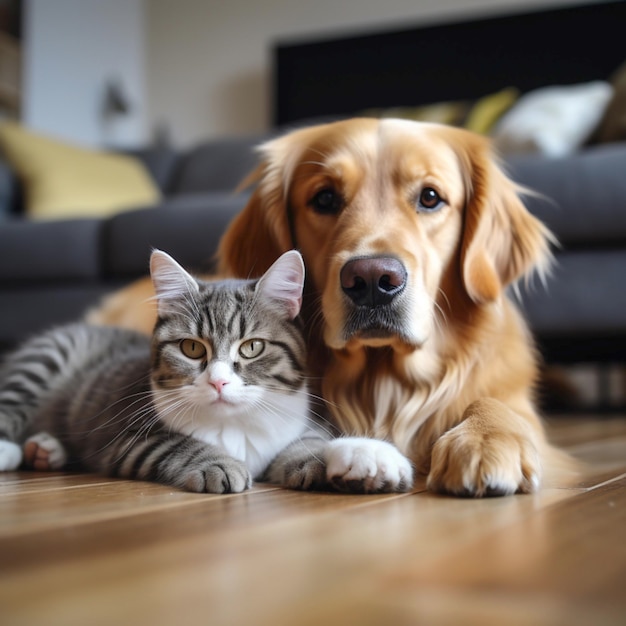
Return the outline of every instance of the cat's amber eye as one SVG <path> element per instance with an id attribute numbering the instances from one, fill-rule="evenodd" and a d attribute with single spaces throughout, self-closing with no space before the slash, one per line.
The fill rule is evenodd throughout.
<path id="1" fill-rule="evenodd" d="M 260 339 L 251 339 L 241 344 L 239 351 L 240 355 L 246 359 L 250 359 L 258 357 L 265 349 L 265 342 Z"/>
<path id="2" fill-rule="evenodd" d="M 207 351 L 205 346 L 200 342 L 196 340 L 190 339 L 183 339 L 180 343 L 180 348 L 182 353 L 187 357 L 193 359 L 198 359 L 202 358 L 206 355 Z"/>

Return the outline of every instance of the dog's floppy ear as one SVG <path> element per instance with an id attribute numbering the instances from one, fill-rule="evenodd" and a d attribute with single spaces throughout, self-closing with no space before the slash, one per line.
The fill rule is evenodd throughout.
<path id="1" fill-rule="evenodd" d="M 260 165 L 241 183 L 240 189 L 256 183 L 256 188 L 244 209 L 232 221 L 221 239 L 218 251 L 219 273 L 246 278 L 262 276 L 281 254 L 294 247 L 291 237 L 288 219 L 287 193 L 291 172 L 288 146 L 291 142 L 289 134 L 283 137 L 265 143 L 258 147 L 262 160 Z"/>
<path id="2" fill-rule="evenodd" d="M 494 160 L 488 142 L 481 138 L 480 142 L 468 146 L 461 158 L 464 167 L 468 189 L 461 254 L 461 270 L 465 289 L 472 300 L 478 303 L 495 301 L 506 286 L 536 270 L 542 275 L 547 271 L 552 258 L 548 245 L 555 239 L 548 229 L 526 209 L 520 198 L 520 193 L 524 190 L 506 176 Z"/>

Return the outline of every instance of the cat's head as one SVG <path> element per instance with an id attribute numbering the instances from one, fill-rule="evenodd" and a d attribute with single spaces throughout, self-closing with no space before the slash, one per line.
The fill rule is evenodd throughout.
<path id="1" fill-rule="evenodd" d="M 290 251 L 282 255 L 260 279 L 208 281 L 196 279 L 166 253 L 156 250 L 151 257 L 150 267 L 157 300 L 158 320 L 153 334 L 152 351 L 152 382 L 154 397 L 162 419 L 169 421 L 174 428 L 184 431 L 218 426 L 214 421 L 252 417 L 262 408 L 302 391 L 304 387 L 305 346 L 298 316 L 301 306 L 304 281 L 304 265 L 299 252 Z"/>

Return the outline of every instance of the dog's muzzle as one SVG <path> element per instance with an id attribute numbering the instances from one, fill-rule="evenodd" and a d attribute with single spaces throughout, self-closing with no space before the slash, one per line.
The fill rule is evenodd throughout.
<path id="1" fill-rule="evenodd" d="M 406 287 L 408 274 L 404 265 L 397 258 L 384 256 L 355 257 L 347 261 L 340 271 L 340 282 L 342 291 L 347 297 L 351 306 L 346 319 L 345 332 L 345 339 L 358 338 L 365 340 L 390 338 L 394 336 L 401 337 L 405 334 L 403 329 L 402 316 L 396 301 Z"/>

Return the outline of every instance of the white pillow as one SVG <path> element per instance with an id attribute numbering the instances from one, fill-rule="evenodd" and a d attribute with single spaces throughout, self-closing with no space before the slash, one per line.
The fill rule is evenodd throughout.
<path id="1" fill-rule="evenodd" d="M 530 92 L 521 97 L 517 102 L 497 123 L 492 134 L 497 148 L 503 153 L 536 152 L 555 157 L 570 154 L 583 144 L 591 135 L 599 123 L 613 93 L 613 89 L 609 83 L 602 81 L 593 82 L 569 86 L 557 86 L 541 88 Z"/>

